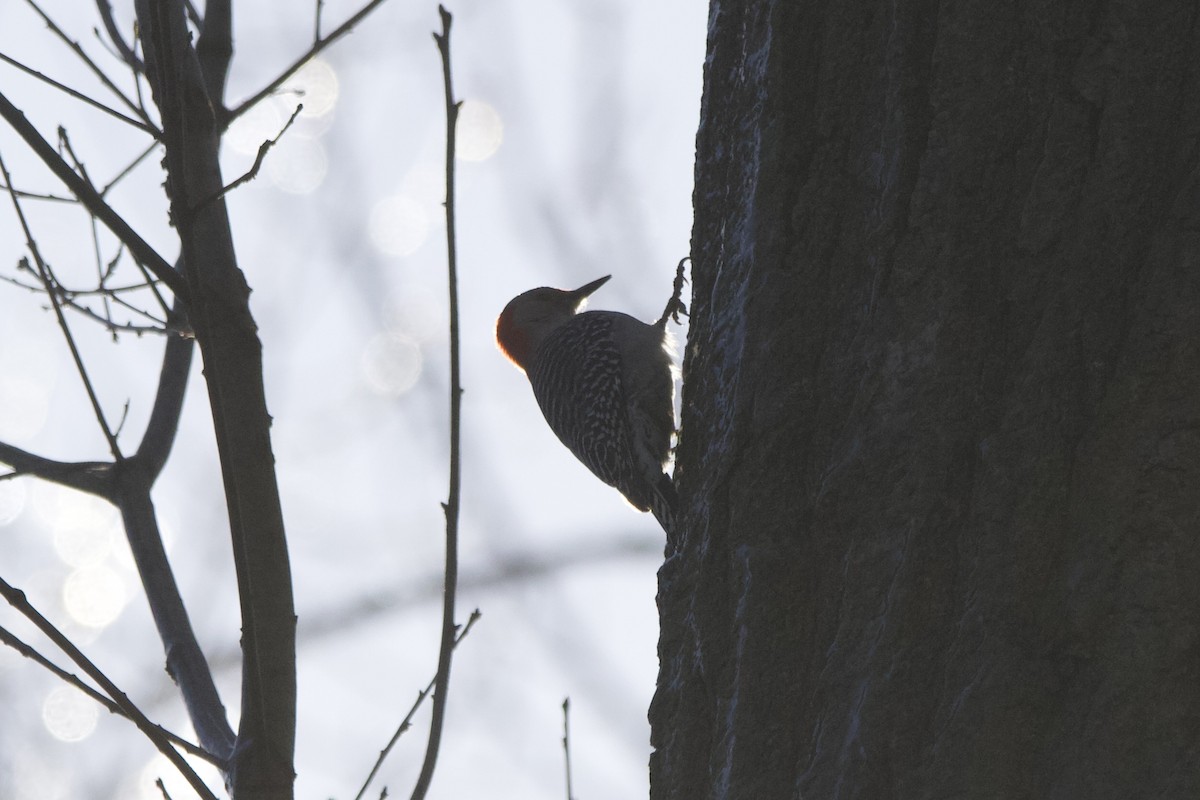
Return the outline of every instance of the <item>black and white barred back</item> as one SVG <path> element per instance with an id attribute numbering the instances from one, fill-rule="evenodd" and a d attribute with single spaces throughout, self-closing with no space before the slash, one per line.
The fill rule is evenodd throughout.
<path id="1" fill-rule="evenodd" d="M 567 448 L 602 481 L 618 489 L 632 505 L 642 511 L 651 510 L 666 529 L 673 524 L 676 501 L 674 486 L 662 469 L 669 456 L 674 425 L 673 398 L 674 385 L 669 355 L 662 349 L 664 331 L 618 312 L 595 311 L 578 314 L 550 333 L 538 348 L 528 375 L 536 399 L 550 427 Z M 621 344 L 662 355 L 652 360 L 623 358 Z"/>

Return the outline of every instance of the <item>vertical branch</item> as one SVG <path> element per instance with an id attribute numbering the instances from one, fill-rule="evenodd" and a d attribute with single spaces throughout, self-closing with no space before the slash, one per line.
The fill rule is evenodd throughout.
<path id="1" fill-rule="evenodd" d="M 144 434 L 134 457 L 144 469 L 152 485 L 156 481 L 165 465 L 176 437 L 187 387 L 187 383 L 194 352 L 194 339 L 178 335 L 168 335 L 165 343 L 157 391 Z M 176 298 L 173 309 L 168 309 L 168 319 L 183 319 L 186 314 L 186 307 Z"/>
<path id="2" fill-rule="evenodd" d="M 224 15 L 203 28 L 204 55 L 192 49 L 183 1 L 139 0 L 136 4 L 151 89 L 161 112 L 172 220 L 179 233 L 188 295 L 188 315 L 201 350 L 225 492 L 241 614 L 243 651 L 241 716 L 227 782 L 234 797 L 293 797 L 296 712 L 295 609 L 286 534 L 274 465 L 262 369 L 262 346 L 249 305 L 249 287 L 237 263 L 226 205 L 222 198 L 197 206 L 197 200 L 218 195 L 223 186 L 218 155 L 221 132 L 216 120 L 223 87 L 219 75 L 232 48 L 232 31 Z M 221 16 L 229 3 L 220 3 Z"/>
<path id="3" fill-rule="evenodd" d="M 564 752 L 565 769 L 566 791 L 566 800 L 574 800 L 571 763 L 571 757 L 569 731 L 569 712 L 570 702 L 569 697 L 564 699 L 562 706 L 563 714 L 563 736 L 562 741 Z"/>
<path id="4" fill-rule="evenodd" d="M 202 31 L 196 44 L 196 52 L 209 98 L 214 104 L 216 113 L 222 113 L 216 105 L 221 103 L 233 51 L 231 0 L 208 0 L 205 5 L 205 11 Z"/>
<path id="5" fill-rule="evenodd" d="M 442 630 L 429 739 L 422 768 L 412 795 L 413 800 L 424 798 L 431 782 L 436 763 L 444 721 L 452 655 L 455 642 L 455 601 L 457 578 L 457 543 L 460 502 L 460 485 L 461 381 L 459 357 L 458 303 L 454 180 L 455 136 L 459 105 L 454 99 L 451 76 L 449 38 L 452 16 L 444 7 L 439 5 L 443 32 L 433 34 L 442 59 L 447 123 L 446 142 L 446 214 L 448 265 L 451 386 L 450 391 L 450 468 L 448 501 L 443 506 L 446 518 L 446 549 Z"/>

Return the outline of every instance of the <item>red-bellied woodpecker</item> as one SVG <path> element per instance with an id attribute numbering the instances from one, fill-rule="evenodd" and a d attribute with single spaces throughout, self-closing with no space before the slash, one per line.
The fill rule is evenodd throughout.
<path id="1" fill-rule="evenodd" d="M 665 332 L 666 317 L 657 325 L 646 324 L 624 313 L 605 311 L 578 312 L 590 295 L 612 277 L 606 276 L 572 291 L 541 287 L 528 291 L 511 300 L 498 318 L 495 337 L 500 348 L 529 378 L 534 395 L 551 429 L 573 454 L 601 480 L 617 488 L 637 510 L 651 511 L 669 533 L 673 524 L 677 496 L 671 479 L 662 471 L 669 457 L 674 421 L 674 383 Z"/>

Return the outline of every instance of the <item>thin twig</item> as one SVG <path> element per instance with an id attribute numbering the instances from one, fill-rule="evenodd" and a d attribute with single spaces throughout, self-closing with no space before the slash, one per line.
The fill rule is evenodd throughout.
<path id="1" fill-rule="evenodd" d="M 85 682 L 76 675 L 65 670 L 55 664 L 29 644 L 20 639 L 4 627 L 0 625 L 0 641 L 21 655 L 32 660 L 53 674 L 61 680 L 73 686 L 110 712 L 128 718 L 123 708 Z M 218 757 L 161 726 L 156 725 L 161 734 L 188 753 L 208 761 L 218 767 L 224 767 L 223 762 Z"/>
<path id="2" fill-rule="evenodd" d="M 124 247 L 122 243 L 118 242 L 118 246 L 114 255 L 108 262 L 104 274 L 104 283 L 112 277 L 124 251 Z"/>
<path id="3" fill-rule="evenodd" d="M 146 265 L 139 259 L 135 257 L 134 262 L 135 266 L 142 275 L 146 285 L 154 296 L 159 306 L 168 320 L 187 315 L 183 312 L 176 313 L 168 303 L 159 288 L 160 281 L 152 277 Z M 176 297 L 186 305 L 186 299 L 176 293 Z M 175 287 L 169 287 L 173 292 Z"/>
<path id="4" fill-rule="evenodd" d="M 177 314 L 172 315 L 173 321 L 159 319 L 148 312 L 131 304 L 114 294 L 106 293 L 108 299 L 133 313 L 145 317 L 153 324 L 147 325 L 140 325 L 130 322 L 118 322 L 96 312 L 89 307 L 78 302 L 71 295 L 72 293 L 59 287 L 58 291 L 61 299 L 65 306 L 92 321 L 98 322 L 111 332 L 116 333 L 124 332 L 139 335 L 172 333 L 187 336 L 193 336 L 191 329 L 180 324 L 185 318 Z M 45 294 L 45 287 L 26 284 L 9 276 L 0 275 L 0 280 L 31 292 Z M 78 296 L 96 294 L 95 292 L 79 292 Z"/>
<path id="5" fill-rule="evenodd" d="M 99 191 L 101 197 L 105 196 L 113 187 L 127 176 L 147 157 L 157 148 L 159 143 L 156 141 L 146 148 Z"/>
<path id="6" fill-rule="evenodd" d="M 161 138 L 161 131 L 154 127 L 149 117 L 143 109 L 138 108 L 109 78 L 105 72 L 88 56 L 79 43 L 69 38 L 66 34 L 45 12 L 34 0 L 26 0 L 27 4 L 40 16 L 53 33 L 71 49 L 85 64 L 101 82 L 107 88 L 121 100 L 131 111 L 142 115 L 142 121 L 154 132 L 155 138 Z"/>
<path id="7" fill-rule="evenodd" d="M 41 631 L 112 699 L 124 710 L 125 714 L 175 767 L 203 800 L 217 800 L 214 794 L 170 742 L 133 702 L 107 676 L 102 670 L 76 647 L 73 642 L 29 603 L 24 593 L 0 578 L 0 594 L 11 606 L 28 619 Z"/>
<path id="8" fill-rule="evenodd" d="M 78 373 L 83 383 L 100 427 L 109 445 L 110 451 L 118 462 L 123 459 L 118 443 L 106 419 L 102 408 L 64 315 L 49 267 L 42 258 L 23 211 L 19 198 L 11 190 L 9 193 L 25 237 L 27 246 L 37 266 L 38 273 L 53 307 L 57 321 L 68 345 Z M 2 157 L 0 158 L 0 171 L 6 184 L 12 186 L 12 180 Z"/>
<path id="9" fill-rule="evenodd" d="M 110 299 L 129 312 L 143 317 L 151 323 L 144 332 L 150 332 L 155 331 L 160 333 L 167 332 L 183 333 L 183 330 L 169 320 L 159 318 L 144 309 L 135 306 L 117 295 L 112 295 Z"/>
<path id="10" fill-rule="evenodd" d="M 446 213 L 449 298 L 450 358 L 450 467 L 448 500 L 443 506 L 446 519 L 446 547 L 442 631 L 438 670 L 428 743 L 422 767 L 411 796 L 413 800 L 423 800 L 431 783 L 437 760 L 444 722 L 454 641 L 454 615 L 458 566 L 458 532 L 461 479 L 461 400 L 462 394 L 459 349 L 457 262 L 455 224 L 455 186 L 454 177 L 456 126 L 460 103 L 455 101 L 452 84 L 449 36 L 452 18 L 444 6 L 438 5 L 443 32 L 433 34 L 442 60 L 446 118 Z"/>
<path id="11" fill-rule="evenodd" d="M 144 66 L 140 72 L 131 72 L 137 106 L 146 117 L 149 117 L 149 112 L 147 108 L 143 91 L 143 78 L 149 80 L 147 72 Z M 136 55 L 136 48 L 141 45 L 140 32 L 140 28 L 135 20 L 134 27 L 134 46 Z M 145 59 L 143 58 L 141 63 L 145 64 Z"/>
<path id="12" fill-rule="evenodd" d="M 562 703 L 563 717 L 563 735 L 562 742 L 564 750 L 565 770 L 567 800 L 574 800 L 572 784 L 571 754 L 570 749 L 569 726 L 569 711 L 570 701 L 568 696 Z"/>
<path id="13" fill-rule="evenodd" d="M 89 320 L 99 324 L 107 331 L 115 335 L 122 333 L 132 334 L 139 337 L 146 334 L 157 335 L 162 335 L 170 333 L 177 334 L 186 333 L 167 323 L 160 322 L 149 325 L 141 325 L 131 322 L 119 322 L 109 319 L 85 306 L 70 303 L 69 307 Z"/>
<path id="14" fill-rule="evenodd" d="M 85 165 L 82 161 L 76 154 L 70 141 L 68 133 L 64 125 L 59 125 L 56 130 L 59 142 L 59 151 L 65 154 L 69 159 L 73 170 L 87 183 L 94 186 L 88 173 Z"/>
<path id="15" fill-rule="evenodd" d="M 290 127 L 303 109 L 303 104 L 299 104 L 277 135 L 272 139 L 266 140 L 259 146 L 256 157 L 251 168 L 243 175 L 217 192 L 202 201 L 194 207 L 192 211 L 197 211 L 227 194 L 242 185 L 256 178 L 267 154 L 273 146 L 275 146 Z"/>
<path id="16" fill-rule="evenodd" d="M 38 193 L 12 188 L 21 199 L 39 200 L 66 203 L 76 203 L 80 202 L 76 198 L 56 195 L 45 193 Z M 11 188 L 6 185 L 0 185 L 0 190 L 7 190 Z"/>
<path id="17" fill-rule="evenodd" d="M 106 267 L 102 256 L 98 222 L 94 216 L 89 216 L 93 250 L 97 275 L 97 284 L 100 289 L 105 289 L 105 282 L 110 278 L 115 267 L 115 260 Z M 102 292 L 100 296 L 104 312 L 103 317 L 109 325 L 113 323 L 109 296 L 106 292 Z M 118 337 L 115 331 L 111 331 L 112 338 L 115 343 Z"/>
<path id="18" fill-rule="evenodd" d="M 97 222 L 93 216 L 91 220 L 91 225 L 100 283 L 101 287 L 110 278 L 112 265 L 106 270 L 102 262 Z M 103 317 L 109 323 L 113 323 L 110 301 L 113 297 L 105 293 L 100 295 L 101 301 L 104 311 Z M 115 343 L 118 338 L 114 330 L 112 338 Z M 73 307 L 78 304 L 72 303 Z"/>
<path id="19" fill-rule="evenodd" d="M 119 436 L 122 431 L 127 420 L 130 405 L 130 401 L 127 399 L 123 405 L 122 413 L 114 432 L 114 436 Z"/>
<path id="20" fill-rule="evenodd" d="M 324 0 L 316 0 L 315 9 L 314 32 L 314 44 L 321 40 L 321 29 L 322 15 L 324 4 Z"/>
<path id="21" fill-rule="evenodd" d="M 425 699 L 433 691 L 437 677 L 436 673 L 423 690 L 419 691 L 415 701 L 387 744 L 381 751 L 370 772 L 356 796 L 354 800 L 362 800 L 369 786 L 399 738 L 411 727 L 411 720 Z M 467 622 L 458 633 L 454 641 L 455 648 L 465 638 L 475 623 L 481 616 L 481 612 L 476 608 L 469 617 Z M 387 791 L 385 787 L 380 797 L 385 797 Z"/>
<path id="22" fill-rule="evenodd" d="M 263 88 L 234 108 L 227 110 L 218 121 L 221 127 L 225 128 L 255 105 L 274 92 L 291 77 L 313 58 L 338 39 L 347 33 L 385 0 L 371 0 L 327 36 L 316 40 L 308 50 Z"/>
<path id="23" fill-rule="evenodd" d="M 143 122 L 126 115 L 24 64 L 0 52 L 0 60 L 62 92 L 86 104 L 137 128 L 153 136 L 157 136 L 157 130 Z"/>
<path id="24" fill-rule="evenodd" d="M 103 295 L 114 298 L 121 294 L 142 291 L 150 288 L 147 282 L 113 287 L 106 287 L 94 289 L 68 289 L 60 284 L 56 286 L 61 298 L 69 302 L 79 297 L 83 297 Z M 33 292 L 44 293 L 44 287 L 26 284 L 10 276 L 0 275 L 0 281 L 4 281 Z M 24 270 L 24 266 L 19 264 L 18 269 Z M 142 311 L 143 316 L 151 316 L 146 312 Z"/>
<path id="25" fill-rule="evenodd" d="M 43 163 L 47 165 L 89 211 L 100 219 L 128 248 L 137 261 L 143 264 L 169 287 L 176 296 L 186 299 L 187 291 L 182 277 L 143 239 L 128 224 L 118 213 L 107 204 L 94 187 L 75 173 L 65 161 L 41 135 L 18 108 L 12 104 L 4 94 L 0 92 L 0 114 L 30 147 Z"/>
<path id="26" fill-rule="evenodd" d="M 108 0 L 96 0 L 96 5 L 110 40 L 119 53 L 119 56 L 135 74 L 144 72 L 145 66 L 137 56 L 132 47 L 123 39 L 113 16 L 111 4 Z"/>

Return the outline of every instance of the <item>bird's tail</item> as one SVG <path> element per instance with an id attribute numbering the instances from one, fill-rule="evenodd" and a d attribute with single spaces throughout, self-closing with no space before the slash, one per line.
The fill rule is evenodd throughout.
<path id="1" fill-rule="evenodd" d="M 664 473 L 654 485 L 650 504 L 652 513 L 669 537 L 673 534 L 678 508 L 678 496 L 671 477 Z"/>

